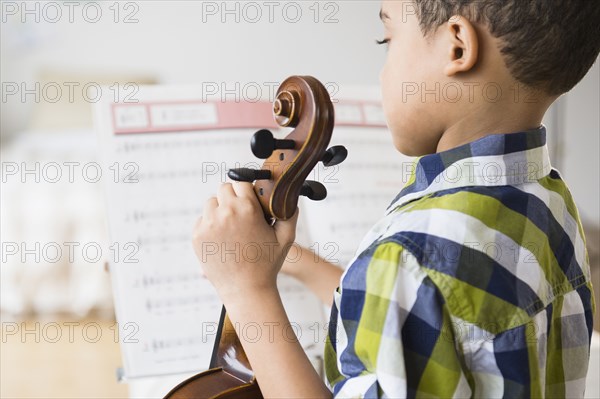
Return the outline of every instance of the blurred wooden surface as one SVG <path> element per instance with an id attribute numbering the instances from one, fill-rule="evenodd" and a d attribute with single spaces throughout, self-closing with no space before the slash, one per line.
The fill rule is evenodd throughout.
<path id="1" fill-rule="evenodd" d="M 122 364 L 118 341 L 115 337 L 115 323 L 111 321 L 93 320 L 74 321 L 64 320 L 33 320 L 26 322 L 14 322 L 2 320 L 2 339 L 0 343 L 0 398 L 128 398 L 127 385 L 116 383 L 116 368 Z"/>

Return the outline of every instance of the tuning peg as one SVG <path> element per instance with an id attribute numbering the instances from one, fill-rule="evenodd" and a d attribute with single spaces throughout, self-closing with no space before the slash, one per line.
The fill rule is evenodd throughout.
<path id="1" fill-rule="evenodd" d="M 333 146 L 326 151 L 321 161 L 323 162 L 324 166 L 328 167 L 336 165 L 341 163 L 347 158 L 348 152 L 346 148 L 342 146 Z"/>
<path id="2" fill-rule="evenodd" d="M 236 181 L 249 182 L 253 182 L 256 180 L 267 180 L 271 178 L 271 171 L 262 169 L 258 170 L 247 168 L 240 168 L 236 169 L 230 169 L 228 172 L 228 177 Z"/>
<path id="3" fill-rule="evenodd" d="M 325 186 L 319 182 L 315 181 L 305 181 L 301 189 L 300 195 L 305 196 L 310 199 L 316 201 L 320 201 L 326 198 L 327 194 L 327 190 Z"/>
<path id="4" fill-rule="evenodd" d="M 272 154 L 275 149 L 295 149 L 295 141 L 287 139 L 281 140 L 275 139 L 269 130 L 263 129 L 254 134 L 251 140 L 251 148 L 253 153 L 257 158 L 264 159 L 268 158 Z"/>

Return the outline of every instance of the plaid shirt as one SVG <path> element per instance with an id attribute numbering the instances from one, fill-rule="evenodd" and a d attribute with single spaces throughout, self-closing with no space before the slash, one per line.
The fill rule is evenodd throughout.
<path id="1" fill-rule="evenodd" d="M 377 223 L 363 240 L 335 293 L 325 351 L 326 374 L 335 397 L 397 398 L 406 397 L 583 397 L 588 363 L 594 304 L 583 231 L 573 199 L 558 172 L 551 168 L 547 151 L 545 127 L 534 130 L 504 135 L 490 135 L 469 144 L 416 159 L 409 182 L 389 207 L 384 218 Z"/>

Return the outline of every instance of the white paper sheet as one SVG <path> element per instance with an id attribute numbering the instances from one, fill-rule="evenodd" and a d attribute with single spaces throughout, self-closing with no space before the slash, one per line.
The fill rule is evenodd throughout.
<path id="1" fill-rule="evenodd" d="M 249 143 L 252 133 L 262 126 L 264 114 L 270 110 L 270 104 L 230 104 L 201 102 L 195 88 L 154 87 L 140 90 L 138 103 L 131 104 L 104 102 L 97 105 L 96 119 L 103 157 L 103 167 L 119 180 L 107 184 L 108 211 L 110 242 L 118 248 L 119 259 L 111 259 L 110 266 L 126 379 L 193 372 L 207 369 L 213 346 L 221 304 L 211 284 L 203 277 L 191 244 L 191 231 L 206 199 L 215 194 L 220 184 L 226 181 L 226 170 L 236 167 L 259 167 L 263 163 L 251 154 Z M 402 186 L 402 158 L 392 147 L 379 104 L 362 96 L 358 92 L 355 99 L 336 102 L 336 124 L 332 144 L 346 145 L 350 154 L 346 162 L 331 168 L 317 167 L 308 178 L 323 182 L 329 191 L 328 199 L 320 202 L 303 201 L 297 241 L 334 263 L 345 266 L 363 235 L 380 216 Z M 279 284 L 287 311 L 303 346 L 312 358 L 321 355 L 327 329 L 327 316 L 316 297 L 290 278 L 281 275 Z M 284 136 L 286 131 L 273 129 L 275 136 Z"/>

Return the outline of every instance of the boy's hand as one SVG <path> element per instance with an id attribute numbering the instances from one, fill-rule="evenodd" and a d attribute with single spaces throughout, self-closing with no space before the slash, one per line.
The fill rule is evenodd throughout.
<path id="1" fill-rule="evenodd" d="M 193 234 L 193 244 L 195 252 L 202 266 L 205 275 L 215 287 L 222 301 L 226 303 L 237 298 L 243 300 L 244 294 L 250 294 L 265 290 L 276 289 L 277 275 L 291 245 L 294 241 L 298 212 L 288 221 L 277 221 L 273 227 L 267 223 L 252 184 L 241 182 L 226 183 L 221 186 L 216 197 L 210 198 L 205 204 L 203 214 L 196 223 Z"/>

